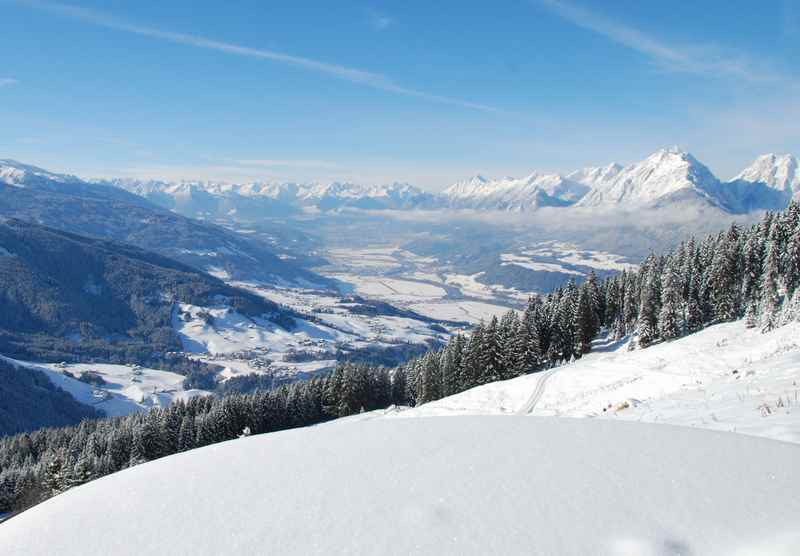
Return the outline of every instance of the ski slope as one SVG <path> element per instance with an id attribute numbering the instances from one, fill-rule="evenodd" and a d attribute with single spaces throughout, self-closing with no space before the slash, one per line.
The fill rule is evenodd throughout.
<path id="1" fill-rule="evenodd" d="M 629 351 L 627 343 L 595 343 L 594 352 L 575 362 L 552 370 L 483 386 L 402 412 L 391 412 L 386 416 L 406 418 L 426 416 L 485 414 L 518 414 L 558 417 L 584 417 L 672 424 L 743 433 L 800 443 L 800 323 L 792 323 L 763 335 L 758 329 L 747 329 L 742 321 L 713 326 L 690 336 L 641 350 Z"/>
<path id="2" fill-rule="evenodd" d="M 800 462 L 800 446 L 758 438 L 684 428 L 593 420 L 474 416 L 455 419 L 437 418 L 343 422 L 235 440 L 148 463 L 80 486 L 27 511 L 0 526 L 0 545 L 9 556 L 173 554 L 177 555 L 264 554 L 406 554 L 679 555 L 793 555 L 800 540 L 800 488 L 795 475 Z"/>

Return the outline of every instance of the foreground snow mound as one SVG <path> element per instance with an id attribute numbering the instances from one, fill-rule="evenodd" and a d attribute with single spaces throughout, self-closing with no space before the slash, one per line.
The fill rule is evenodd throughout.
<path id="1" fill-rule="evenodd" d="M 0 547 L 8 555 L 243 554 L 721 554 L 792 554 L 800 540 L 800 488 L 794 472 L 800 465 L 800 446 L 757 438 L 684 428 L 591 420 L 481 417 L 353 421 L 232 441 L 145 464 L 78 487 L 0 525 Z"/>

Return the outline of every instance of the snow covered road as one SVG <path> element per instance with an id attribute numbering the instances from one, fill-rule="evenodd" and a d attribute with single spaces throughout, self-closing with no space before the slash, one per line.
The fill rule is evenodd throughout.
<path id="1" fill-rule="evenodd" d="M 531 413 L 543 395 L 544 393 L 547 381 L 550 379 L 557 370 L 556 368 L 550 370 L 538 373 L 538 380 L 536 384 L 536 387 L 530 397 L 522 407 L 516 413 L 520 415 L 526 415 Z"/>

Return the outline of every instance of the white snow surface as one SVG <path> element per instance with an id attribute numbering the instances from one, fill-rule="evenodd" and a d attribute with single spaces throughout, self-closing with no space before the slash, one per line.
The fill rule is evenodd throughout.
<path id="1" fill-rule="evenodd" d="M 184 390 L 183 385 L 184 376 L 172 372 L 129 365 L 116 365 L 101 363 L 72 363 L 68 364 L 34 363 L 12 359 L 0 355 L 0 359 L 19 367 L 33 368 L 46 374 L 50 381 L 80 402 L 101 410 L 109 417 L 117 417 L 158 407 L 167 407 L 174 401 L 187 399 L 197 396 L 209 396 L 211 392 L 196 389 Z M 65 371 L 77 377 L 83 372 L 92 371 L 104 379 L 106 384 L 97 387 L 66 375 Z"/>
<path id="2" fill-rule="evenodd" d="M 448 205 L 453 208 L 524 211 L 542 206 L 559 206 L 573 203 L 587 193 L 590 187 L 556 174 L 544 174 L 534 173 L 522 179 L 506 178 L 498 180 L 489 180 L 479 175 L 467 180 L 458 182 L 447 188 L 443 193 Z"/>
<path id="3" fill-rule="evenodd" d="M 794 555 L 800 538 L 800 489 L 795 474 L 800 462 L 800 446 L 744 436 L 672 427 L 591 420 L 473 417 L 344 422 L 240 439 L 157 460 L 77 487 L 23 513 L 0 526 L 0 545 L 8 556 L 169 554 L 180 555 L 448 554 L 635 555 Z"/>
<path id="4" fill-rule="evenodd" d="M 747 329 L 742 321 L 716 325 L 681 339 L 630 352 L 625 342 L 610 344 L 595 343 L 595 351 L 576 362 L 556 368 L 551 374 L 537 373 L 506 381 L 493 383 L 408 410 L 386 415 L 401 418 L 485 414 L 526 414 L 536 416 L 596 418 L 671 424 L 741 433 L 800 443 L 800 323 L 792 323 L 765 334 L 755 329 Z M 536 392 L 543 377 L 547 377 L 545 387 Z"/>
<path id="5" fill-rule="evenodd" d="M 166 407 L 175 401 L 201 395 L 212 395 L 208 391 L 196 389 L 185 390 L 183 386 L 184 376 L 172 372 L 126 365 L 104 364 L 54 364 L 23 362 L 0 356 L 0 358 L 16 366 L 36 369 L 45 373 L 53 384 L 71 394 L 77 401 L 103 411 L 109 417 L 122 416 L 156 407 Z M 92 371 L 102 377 L 106 384 L 99 386 L 91 385 L 66 375 L 65 371 L 77 377 L 83 372 Z"/>
<path id="6" fill-rule="evenodd" d="M 301 373 L 314 373 L 332 368 L 336 362 L 331 357 L 338 348 L 355 349 L 400 346 L 408 343 L 423 344 L 433 341 L 446 341 L 450 334 L 427 320 L 395 316 L 362 314 L 351 310 L 354 304 L 345 302 L 341 296 L 326 292 L 243 282 L 230 282 L 235 286 L 298 311 L 294 328 L 287 330 L 263 318 L 245 316 L 223 303 L 205 307 L 181 303 L 173 315 L 173 326 L 181 339 L 184 349 L 195 358 L 224 367 L 221 377 L 225 379 L 238 375 L 269 373 L 277 377 L 291 376 Z M 389 288 L 395 288 L 399 298 L 405 297 L 410 301 L 429 300 L 425 295 L 413 296 L 413 283 L 400 280 L 384 280 Z M 308 357 L 299 362 L 292 356 L 301 352 Z M 439 287 L 428 286 L 427 294 L 437 294 Z"/>

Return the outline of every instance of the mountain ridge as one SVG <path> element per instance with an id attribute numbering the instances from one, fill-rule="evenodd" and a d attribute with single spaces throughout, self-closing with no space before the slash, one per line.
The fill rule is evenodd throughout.
<path id="1" fill-rule="evenodd" d="M 182 262 L 202 271 L 210 271 L 236 279 L 279 280 L 328 285 L 330 281 L 316 274 L 282 259 L 269 245 L 208 222 L 199 221 L 176 213 L 161 203 L 104 183 L 86 181 L 74 176 L 52 173 L 38 167 L 0 158 L 0 217 L 17 218 L 80 235 L 128 243 Z"/>
<path id="2" fill-rule="evenodd" d="M 206 306 L 222 300 L 242 313 L 255 316 L 266 315 L 277 324 L 290 328 L 294 325 L 290 311 L 252 293 L 229 286 L 220 280 L 185 264 L 127 244 L 86 237 L 16 219 L 0 219 L 0 329 L 0 351 L 5 355 L 28 360 L 62 361 L 66 360 L 151 361 L 160 362 L 169 358 L 168 353 L 182 351 L 182 343 L 173 326 L 175 304 L 192 302 Z"/>
<path id="3" fill-rule="evenodd" d="M 190 181 L 173 182 L 123 179 L 98 181 L 144 197 L 160 206 L 186 214 L 257 216 L 297 214 L 309 210 L 332 211 L 346 209 L 384 210 L 471 210 L 524 212 L 547 207 L 619 208 L 632 209 L 695 205 L 710 207 L 727 213 L 740 214 L 758 210 L 781 210 L 793 198 L 800 198 L 800 176 L 797 159 L 791 155 L 764 154 L 758 157 L 732 180 L 724 181 L 690 153 L 677 147 L 669 147 L 657 151 L 641 161 L 625 166 L 617 163 L 580 169 L 566 174 L 535 172 L 521 178 L 510 177 L 491 179 L 480 174 L 454 183 L 439 193 L 428 192 L 410 184 L 396 182 L 385 185 L 366 185 L 342 181 L 305 183 L 272 181 L 238 183 Z"/>

